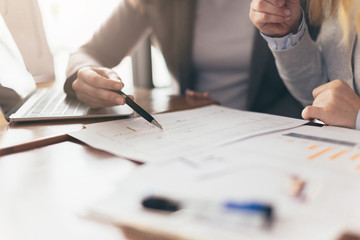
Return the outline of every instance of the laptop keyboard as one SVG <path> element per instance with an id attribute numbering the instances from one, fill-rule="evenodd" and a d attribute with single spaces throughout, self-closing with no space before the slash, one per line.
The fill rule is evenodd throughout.
<path id="1" fill-rule="evenodd" d="M 27 112 L 25 114 L 26 117 L 36 117 L 59 116 L 81 116 L 86 114 L 88 107 L 76 99 L 72 99 L 66 98 L 66 95 L 62 92 L 55 93 L 49 90 L 45 95 L 41 97 L 33 107 Z"/>

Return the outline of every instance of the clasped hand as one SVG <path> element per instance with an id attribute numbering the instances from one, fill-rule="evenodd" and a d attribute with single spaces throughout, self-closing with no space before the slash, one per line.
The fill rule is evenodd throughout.
<path id="1" fill-rule="evenodd" d="M 277 37 L 282 37 L 290 33 L 296 33 L 299 26 L 301 22 L 301 9 L 300 0 L 252 0 L 250 8 L 249 16 L 254 25 L 263 33 L 270 36 Z"/>

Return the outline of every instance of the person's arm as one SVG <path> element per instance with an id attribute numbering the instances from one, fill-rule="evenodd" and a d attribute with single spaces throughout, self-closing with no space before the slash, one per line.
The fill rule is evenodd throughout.
<path id="1" fill-rule="evenodd" d="M 322 55 L 319 48 L 311 38 L 306 28 L 304 34 L 296 45 L 288 49 L 282 50 L 274 50 L 272 51 L 275 58 L 277 67 L 280 75 L 289 90 L 297 100 L 301 102 L 304 106 L 311 105 L 313 101 L 312 90 L 317 87 L 329 81 L 326 71 L 326 67 L 323 61 Z"/>
<path id="2" fill-rule="evenodd" d="M 297 31 L 298 32 L 292 33 L 292 32 L 286 35 L 281 37 L 277 37 L 269 36 L 261 32 L 260 31 L 261 36 L 265 39 L 268 44 L 269 48 L 274 51 L 285 50 L 290 49 L 298 44 L 303 36 L 304 36 L 305 32 L 307 29 L 304 13 L 303 12 L 301 19 L 302 19 Z"/>
<path id="3" fill-rule="evenodd" d="M 70 55 L 67 71 L 67 79 L 64 86 L 64 91 L 70 96 L 74 96 L 91 107 L 102 107 L 111 106 L 124 103 L 123 97 L 109 90 L 122 90 L 123 84 L 115 72 L 109 69 L 116 66 L 135 48 L 136 44 L 147 36 L 151 30 L 145 14 L 136 9 L 125 0 L 119 4 L 108 19 L 94 34 L 92 38 L 75 52 Z"/>
<path id="4" fill-rule="evenodd" d="M 312 90 L 328 81 L 325 66 L 323 63 L 321 52 L 316 44 L 310 37 L 306 24 L 301 28 L 302 17 L 300 4 L 300 0 L 284 0 L 280 1 L 272 0 L 253 0 L 251 6 L 250 13 L 250 17 L 255 26 L 264 34 L 268 37 L 264 38 L 269 40 L 269 37 L 281 39 L 277 44 L 285 39 L 292 42 L 286 42 L 285 46 L 274 50 L 273 44 L 269 44 L 274 55 L 279 73 L 285 84 L 289 90 L 297 100 L 301 102 L 304 106 L 311 105 L 313 100 Z M 296 40 L 298 35 L 301 35 L 300 39 Z M 299 33 L 302 29 L 303 33 Z"/>
<path id="5" fill-rule="evenodd" d="M 302 115 L 304 119 L 309 120 L 314 119 L 318 119 L 328 125 L 340 126 L 343 127 L 360 129 L 359 108 L 360 110 L 360 98 L 348 84 L 341 80 L 334 80 L 330 82 L 319 87 L 314 89 L 313 94 L 315 99 L 312 106 L 308 106 L 303 110 Z"/>

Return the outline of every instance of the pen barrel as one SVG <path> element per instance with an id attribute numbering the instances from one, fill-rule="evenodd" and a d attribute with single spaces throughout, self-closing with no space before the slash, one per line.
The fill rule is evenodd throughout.
<path id="1" fill-rule="evenodd" d="M 239 229 L 239 227 L 255 227 L 266 228 L 271 226 L 272 222 L 263 211 L 240 210 L 226 209 L 220 206 L 208 205 L 204 204 L 203 206 L 199 206 L 194 208 L 189 208 L 184 211 L 193 216 L 199 220 L 203 220 L 212 224 L 220 226 L 231 229 Z"/>
<path id="2" fill-rule="evenodd" d="M 195 219 L 204 220 L 210 223 L 227 228 L 234 229 L 238 229 L 241 227 L 265 227 L 269 224 L 261 214 L 247 213 L 237 213 L 225 211 L 220 211 L 218 212 L 209 212 L 203 213 L 205 212 L 198 213 L 200 212 L 195 212 L 194 215 Z"/>
<path id="3" fill-rule="evenodd" d="M 127 96 L 126 95 L 125 100 L 126 104 L 129 106 L 136 112 L 141 116 L 147 120 L 147 121 L 151 122 L 154 118 L 148 113 L 137 104 L 130 98 Z"/>
<path id="4" fill-rule="evenodd" d="M 153 195 L 147 197 L 142 200 L 142 206 L 147 209 L 171 213 L 177 212 L 179 211 L 178 215 L 186 215 L 198 220 L 205 220 L 210 223 L 223 226 L 237 229 L 241 226 L 270 227 L 273 220 L 273 209 L 270 204 L 253 202 L 236 202 L 230 201 L 220 204 L 208 201 L 188 200 L 176 200 L 166 197 Z"/>

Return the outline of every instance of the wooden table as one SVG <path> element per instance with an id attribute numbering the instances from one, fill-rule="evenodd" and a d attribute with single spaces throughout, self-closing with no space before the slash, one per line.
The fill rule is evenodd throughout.
<path id="1" fill-rule="evenodd" d="M 3 156 L 0 161 L 0 239 L 9 240 L 65 240 L 96 240 L 100 239 L 115 240 L 125 239 L 119 229 L 83 218 L 82 215 L 87 206 L 102 198 L 116 187 L 115 183 L 133 171 L 137 167 L 134 163 L 116 157 L 110 154 L 82 145 L 69 142 L 61 143 L 39 148 L 29 151 Z"/>
<path id="2" fill-rule="evenodd" d="M 70 140 L 70 137 L 65 134 L 68 132 L 81 129 L 84 124 L 88 124 L 96 122 L 107 121 L 117 119 L 115 118 L 91 119 L 86 120 L 46 121 L 41 122 L 23 123 L 9 124 L 1 115 L 0 124 L 0 156 L 48 145 Z M 207 105 L 215 103 L 215 101 L 203 99 L 195 99 L 179 96 L 169 95 L 167 89 L 156 89 L 152 90 L 142 89 L 134 89 L 134 95 L 137 103 L 147 110 L 150 114 L 173 111 L 193 108 Z"/>
<path id="3" fill-rule="evenodd" d="M 102 121 L 107 121 L 111 119 L 58 121 L 16 124 L 10 125 L 4 119 L 0 119 L 0 235 L 0 239 L 13 240 L 35 240 L 62 239 L 90 240 L 94 239 L 119 240 L 126 239 L 121 231 L 115 227 L 99 223 L 83 218 L 82 214 L 86 207 L 101 199 L 116 188 L 116 183 L 136 169 L 138 165 L 105 152 L 91 148 L 74 140 L 65 133 L 80 129 L 85 124 Z M 134 93 L 136 101 L 152 114 L 198 107 L 216 103 L 210 100 L 200 99 L 192 99 L 181 96 L 172 96 L 162 89 L 152 90 L 136 89 Z"/>

